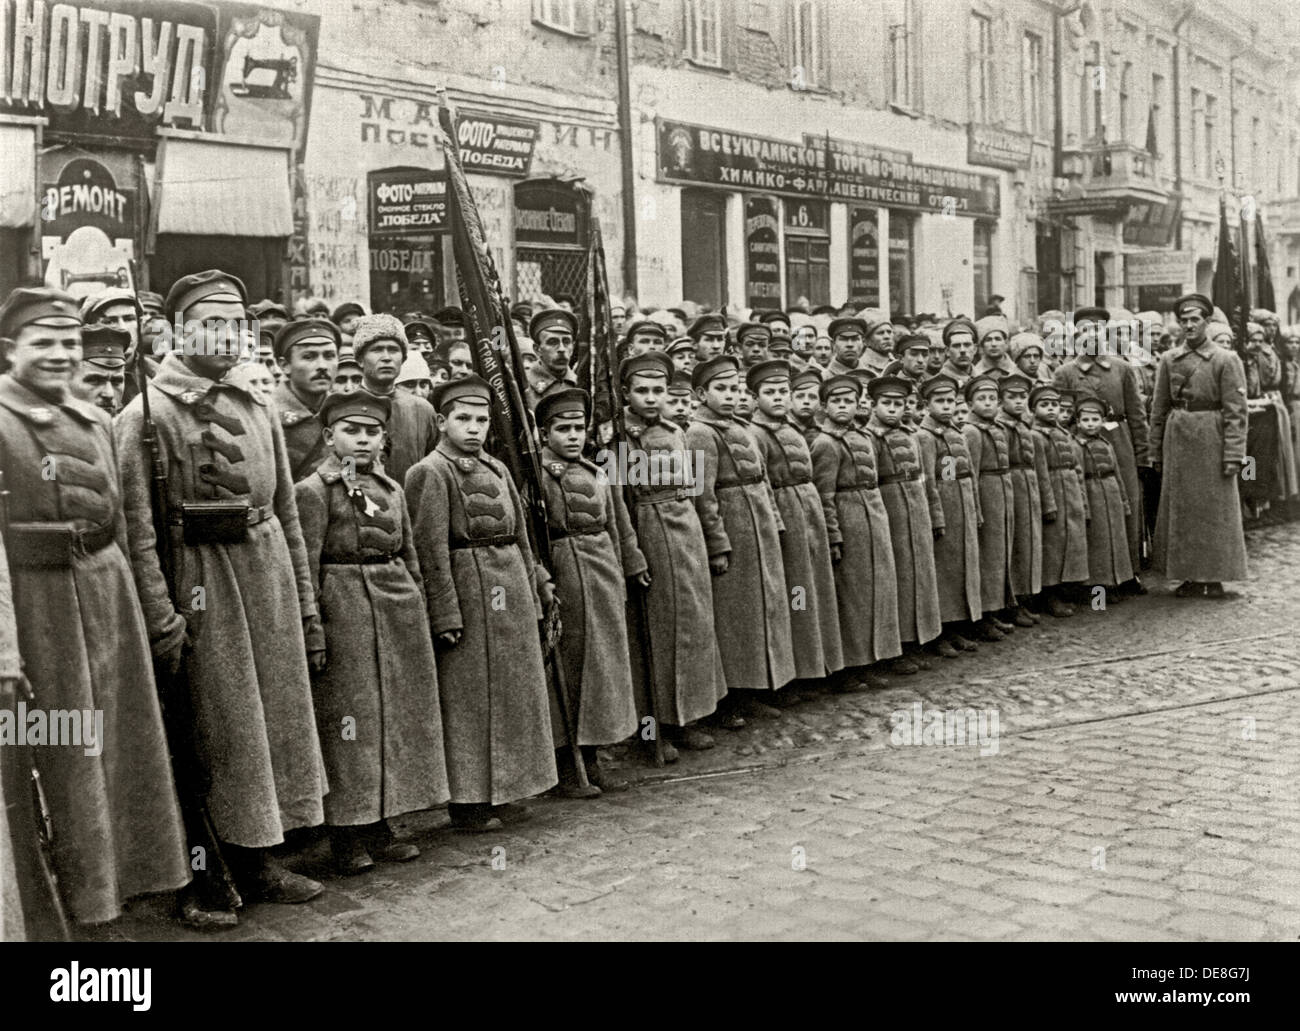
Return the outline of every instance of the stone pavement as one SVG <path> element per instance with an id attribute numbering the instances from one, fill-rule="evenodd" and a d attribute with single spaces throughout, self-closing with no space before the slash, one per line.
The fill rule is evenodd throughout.
<path id="1" fill-rule="evenodd" d="M 1241 586 L 1244 598 L 1224 604 L 1178 601 L 1157 581 L 1152 596 L 1018 632 L 1008 641 L 865 695 L 819 699 L 720 738 L 720 747 L 659 771 L 634 770 L 642 780 L 632 791 L 587 802 L 540 800 L 531 821 L 485 837 L 443 831 L 444 814 L 419 814 L 405 825 L 425 851 L 418 861 L 349 880 L 328 879 L 326 895 L 305 907 L 251 906 L 229 940 L 548 939 L 1285 939 L 1300 938 L 1300 646 L 1295 633 L 1300 606 L 1300 533 L 1276 526 L 1248 535 L 1254 580 Z M 160 906 L 145 902 L 112 930 L 112 938 L 193 939 L 159 917 Z M 970 707 L 971 744 L 933 742 L 931 715 Z M 324 874 L 327 851 L 319 841 L 303 841 L 292 862 L 305 872 Z"/>

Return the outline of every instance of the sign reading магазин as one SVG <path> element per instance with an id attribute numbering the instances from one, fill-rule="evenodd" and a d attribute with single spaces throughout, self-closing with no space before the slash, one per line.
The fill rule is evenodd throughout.
<path id="1" fill-rule="evenodd" d="M 967 217 L 997 217 L 1000 213 L 1000 188 L 995 176 L 915 162 L 898 157 L 845 146 L 845 141 L 807 135 L 797 143 L 661 119 L 657 123 L 659 181 L 740 190 L 755 190 L 786 195 L 872 203 L 893 208 Z"/>

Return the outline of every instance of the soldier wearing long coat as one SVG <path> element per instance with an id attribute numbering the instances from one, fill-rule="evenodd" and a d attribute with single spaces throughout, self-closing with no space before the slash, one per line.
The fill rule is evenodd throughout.
<path id="1" fill-rule="evenodd" d="M 940 621 L 946 624 L 980 620 L 982 613 L 980 574 L 979 531 L 982 519 L 972 460 L 964 435 L 949 422 L 942 422 L 931 412 L 925 412 L 916 434 L 922 466 L 930 492 L 932 527 L 944 533 L 933 543 Z M 956 381 L 942 373 L 922 383 L 922 396 L 927 400 L 937 392 L 957 390 Z"/>
<path id="2" fill-rule="evenodd" d="M 90 713 L 79 743 L 64 741 L 30 748 L 45 789 L 54 826 L 53 862 L 68 913 L 78 923 L 93 924 L 115 919 L 129 896 L 181 888 L 191 877 L 152 669 L 148 637 L 127 558 L 127 533 L 109 416 L 100 409 L 70 397 L 39 393 L 24 379 L 0 375 L 0 466 L 9 495 L 7 554 L 10 570 L 17 647 L 35 696 L 32 708 Z M 16 290 L 0 311 L 0 337 L 15 339 L 28 327 L 44 327 L 60 335 L 80 332 L 74 299 L 55 290 Z M 17 673 L 11 642 L 4 675 Z M 102 711 L 102 739 L 96 739 L 94 712 Z M 31 799 L 21 796 L 7 801 L 28 806 Z"/>
<path id="3" fill-rule="evenodd" d="M 870 383 L 867 388 L 876 404 L 870 420 L 868 438 L 875 448 L 877 480 L 889 521 L 897 580 L 900 638 L 903 644 L 924 643 L 938 636 L 941 628 L 933 548 L 933 529 L 930 519 L 930 506 L 919 448 L 912 434 L 898 426 L 885 424 L 878 409 L 881 397 L 893 394 L 905 399 L 910 386 L 899 378 L 881 376 Z"/>
<path id="4" fill-rule="evenodd" d="M 1016 532 L 1015 513 L 1015 495 L 1011 480 L 1009 448 L 1006 430 L 994 417 L 985 417 L 972 408 L 962 429 L 971 458 L 972 466 L 978 473 L 979 503 L 983 521 L 980 527 L 980 574 L 982 609 L 986 616 L 1016 605 L 1016 597 L 1012 587 L 1012 549 Z M 973 377 L 966 384 L 964 392 L 968 405 L 977 391 L 997 390 L 997 379 L 987 376 Z"/>
<path id="5" fill-rule="evenodd" d="M 728 690 L 715 629 L 711 578 L 704 535 L 692 497 L 694 490 L 684 431 L 664 418 L 649 423 L 629 408 L 623 413 L 627 444 L 647 465 L 680 472 L 676 482 L 662 482 L 669 477 L 661 475 L 656 482 L 631 482 L 632 503 L 639 547 L 645 556 L 652 579 L 646 595 L 647 618 L 652 631 L 648 646 L 653 667 L 655 707 L 660 723 L 681 728 L 713 713 Z"/>
<path id="6" fill-rule="evenodd" d="M 898 588 L 888 515 L 877 483 L 876 454 L 871 442 L 849 422 L 839 423 L 828 417 L 812 444 L 813 475 L 822 504 L 830 545 L 842 555 L 834 567 L 838 611 L 845 667 L 866 666 L 902 654 L 897 596 Z M 862 387 L 851 376 L 828 377 L 822 387 L 823 402 L 833 393 L 851 392 L 855 406 Z"/>
<path id="7" fill-rule="evenodd" d="M 1090 585 L 1112 587 L 1128 581 L 1133 574 L 1127 546 L 1127 534 L 1124 518 L 1131 507 L 1115 450 L 1103 433 L 1089 436 L 1080 431 L 1076 438 L 1082 450 L 1083 468 L 1089 518 L 1087 530 L 1089 571 L 1087 580 Z M 1104 418 L 1106 414 L 1105 403 L 1096 398 L 1079 398 L 1076 416 L 1091 408 Z"/>
<path id="8" fill-rule="evenodd" d="M 1027 401 L 1031 380 L 1018 371 L 1001 379 L 998 385 L 1005 405 L 996 418 L 1006 435 L 1015 509 L 1015 532 L 1011 544 L 1011 587 L 1021 607 L 1028 598 L 1042 590 L 1042 538 L 1044 517 L 1056 518 L 1056 504 L 1046 466 L 1046 457 L 1041 442 L 1024 422 L 1023 413 L 1010 412 L 1005 406 L 1007 392 L 1022 393 Z M 1021 615 L 1023 608 L 1017 608 L 1016 620 L 1024 625 Z"/>
<path id="9" fill-rule="evenodd" d="M 551 730 L 547 683 L 537 625 L 544 613 L 538 592 L 538 568 L 532 559 L 523 507 L 515 486 L 504 466 L 490 455 L 465 453 L 443 438 L 433 452 L 411 467 L 405 486 L 433 636 L 460 630 L 459 643 L 438 650 L 437 664 L 451 802 L 457 805 L 500 805 L 543 792 L 558 782 Z M 489 398 L 489 386 L 476 376 L 444 384 L 434 396 L 443 415 L 463 396 Z"/>
<path id="10" fill-rule="evenodd" d="M 798 604 L 791 602 L 790 620 L 796 676 L 801 679 L 818 679 L 844 666 L 835 590 L 834 574 L 823 507 L 813 477 L 811 453 L 802 430 L 790 420 L 774 417 L 756 409 L 751 425 L 752 435 L 761 448 L 782 523 L 781 549 L 787 589 L 804 588 Z M 771 373 L 789 380 L 789 368 L 782 362 L 767 362 L 754 367 L 747 378 L 756 385 Z"/>
<path id="11" fill-rule="evenodd" d="M 22 673 L 17 641 L 17 628 L 12 596 L 10 575 L 3 537 L 0 535 L 0 692 L 15 691 L 15 698 L 6 693 L 1 696 L 5 702 L 16 702 L 17 683 Z M 0 820 L 0 942 L 25 940 L 27 933 L 8 818 Z M 0 812 L 8 813 L 5 781 L 0 777 Z"/>
<path id="12" fill-rule="evenodd" d="M 565 679 L 575 713 L 580 747 L 617 743 L 636 732 L 637 720 L 629 660 L 629 639 L 624 613 L 627 600 L 626 579 L 644 572 L 647 567 L 625 506 L 613 487 L 599 479 L 597 467 L 586 459 L 566 460 L 544 447 L 542 488 L 551 540 L 551 555 L 563 626 L 559 647 Z M 552 704 L 552 735 L 557 749 L 570 743 L 558 706 Z M 540 404 L 561 404 L 577 390 L 560 390 L 546 396 Z M 545 411 L 539 407 L 538 426 L 545 424 Z"/>
<path id="13" fill-rule="evenodd" d="M 1056 519 L 1044 523 L 1042 531 L 1042 584 L 1045 589 L 1084 581 L 1088 574 L 1087 526 L 1088 510 L 1081 457 L 1072 436 L 1054 421 L 1049 421 L 1036 417 L 1032 429 L 1039 439 L 1057 508 Z M 1041 397 L 1060 397 L 1056 387 L 1037 387 L 1031 394 L 1031 408 Z"/>
<path id="14" fill-rule="evenodd" d="M 1102 430 L 1114 448 L 1130 505 L 1130 512 L 1126 519 L 1126 530 L 1130 553 L 1130 563 L 1135 572 L 1140 569 L 1140 554 L 1143 526 L 1138 468 L 1149 464 L 1147 411 L 1143 403 L 1139 373 L 1136 367 L 1119 356 L 1106 353 L 1109 347 L 1103 329 L 1110 312 L 1097 308 L 1086 308 L 1074 312 L 1075 331 L 1091 326 L 1083 335 L 1083 348 L 1094 353 L 1077 355 L 1063 363 L 1055 372 L 1054 383 L 1058 388 L 1076 391 L 1080 398 L 1088 396 L 1100 398 L 1108 405 L 1110 413 Z"/>
<path id="15" fill-rule="evenodd" d="M 1188 295 L 1175 306 L 1185 330 L 1185 340 L 1160 357 L 1151 414 L 1150 454 L 1163 467 L 1153 563 L 1166 576 L 1193 584 L 1213 584 L 1246 578 L 1246 557 L 1237 480 L 1246 451 L 1247 414 L 1245 373 L 1238 355 L 1205 338 L 1204 317 L 1213 309 L 1202 295 Z"/>
<path id="16" fill-rule="evenodd" d="M 695 501 L 710 558 L 729 555 L 727 572 L 713 577 L 713 607 L 724 671 L 728 690 L 777 690 L 795 677 L 790 621 L 790 602 L 786 587 L 779 536 L 782 527 L 761 454 L 749 431 L 730 417 L 701 404 L 686 432 L 686 446 L 700 458 L 698 492 Z M 699 364 L 691 374 L 697 392 L 718 375 L 738 377 L 738 363 L 728 355 Z"/>
<path id="17" fill-rule="evenodd" d="M 332 827 L 363 827 L 403 813 L 435 807 L 449 798 L 436 666 L 419 563 L 403 490 L 379 469 L 345 468 L 333 452 L 295 490 L 308 561 L 320 611 L 320 639 L 326 654 L 326 667 L 314 677 L 315 714 L 330 787 L 325 800 L 325 822 Z M 366 399 L 360 392 L 338 398 Z M 375 408 L 375 400 L 359 401 Z"/>

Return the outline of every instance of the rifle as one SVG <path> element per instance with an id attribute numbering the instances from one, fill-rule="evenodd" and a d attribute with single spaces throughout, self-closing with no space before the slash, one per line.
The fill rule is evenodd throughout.
<path id="1" fill-rule="evenodd" d="M 194 718 L 188 677 L 183 657 L 181 666 L 174 675 L 155 662 L 155 676 L 176 790 L 190 850 L 201 849 L 206 863 L 194 872 L 194 886 L 208 906 L 229 911 L 242 905 L 230 868 L 225 861 L 206 800 L 211 780 L 199 756 L 193 734 Z M 176 612 L 182 612 L 177 592 L 180 579 L 177 557 L 184 553 L 180 527 L 169 520 L 168 475 L 151 410 L 148 378 L 144 361 L 137 344 L 137 359 L 134 370 L 142 409 L 142 440 L 150 471 L 150 502 L 159 561 Z M 131 261 L 133 290 L 138 326 L 144 325 L 144 315 L 138 294 L 135 261 Z"/>
<path id="2" fill-rule="evenodd" d="M 476 372 L 494 388 L 493 431 L 498 455 L 512 475 L 528 517 L 526 529 L 534 558 L 545 567 L 552 568 L 549 531 L 543 502 L 541 457 L 519 384 L 525 382 L 522 360 L 478 212 L 460 161 L 452 112 L 440 91 L 439 135 L 448 175 L 448 208 L 461 302 L 474 327 L 472 353 Z M 569 740 L 576 781 L 581 790 L 590 787 L 578 740 L 576 715 L 570 702 L 558 650 L 558 615 L 554 609 L 546 614 L 542 642 L 545 667 Z"/>
<path id="3" fill-rule="evenodd" d="M 599 220 L 593 216 L 591 220 L 591 239 L 587 259 L 587 291 L 590 340 L 586 357 L 588 382 L 592 399 L 592 446 L 598 453 L 601 448 L 598 395 L 605 394 L 613 431 L 610 443 L 615 446 L 627 440 L 623 416 L 623 409 L 614 379 L 613 336 L 603 244 Z M 655 767 L 665 766 L 662 732 L 655 691 L 656 683 L 645 589 L 636 584 L 628 584 L 628 605 L 634 617 L 645 699 L 645 711 L 652 721 Z M 636 531 L 636 510 L 630 484 L 621 486 L 623 500 L 632 526 Z"/>
<path id="4" fill-rule="evenodd" d="M 28 744 L 16 744 L 0 749 L 0 774 L 10 835 L 14 846 L 14 861 L 27 940 L 52 941 L 71 941 L 70 926 L 53 861 L 52 847 L 54 827 L 40 776 Z M 18 701 L 35 702 L 35 694 L 28 680 L 20 672 L 17 678 L 0 678 L 0 708 L 18 714 Z M 0 470 L 0 529 L 7 542 L 9 527 L 9 492 L 4 486 L 4 473 Z"/>

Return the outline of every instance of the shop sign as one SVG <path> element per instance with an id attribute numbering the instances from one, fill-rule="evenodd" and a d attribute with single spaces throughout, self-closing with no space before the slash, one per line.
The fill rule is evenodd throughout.
<path id="1" fill-rule="evenodd" d="M 747 294 L 748 307 L 765 309 L 781 306 L 778 201 L 774 196 L 748 196 L 745 200 L 745 251 Z"/>
<path id="2" fill-rule="evenodd" d="M 873 208 L 851 208 L 850 213 L 850 236 L 849 285 L 850 297 L 854 303 L 877 305 L 880 299 L 880 282 L 879 278 L 880 258 L 877 213 Z"/>
<path id="3" fill-rule="evenodd" d="M 61 170 L 56 181 L 45 185 L 41 199 L 43 257 L 46 262 L 45 282 L 50 286 L 70 292 L 79 297 L 97 293 L 107 287 L 127 287 L 130 283 L 129 261 L 133 257 L 136 220 L 136 191 L 120 188 L 110 170 L 96 160 L 80 157 L 68 161 Z"/>
<path id="4" fill-rule="evenodd" d="M 447 183 L 445 173 L 424 169 L 392 169 L 371 173 L 369 177 L 369 230 L 371 235 L 392 236 L 424 235 L 447 231 Z"/>
<path id="5" fill-rule="evenodd" d="M 1029 168 L 1034 140 L 1032 135 L 996 127 L 971 123 L 968 127 L 968 163 L 1011 170 Z"/>
<path id="6" fill-rule="evenodd" d="M 462 163 L 466 171 L 522 178 L 526 178 L 530 172 L 536 145 L 540 135 L 540 122 L 524 120 L 474 112 L 459 112 L 457 120 L 457 142 Z"/>
<path id="7" fill-rule="evenodd" d="M 545 180 L 521 183 L 515 187 L 515 240 L 518 245 L 537 247 L 586 248 L 588 232 L 588 207 L 581 190 L 567 183 Z"/>
<path id="8" fill-rule="evenodd" d="M 661 119 L 657 123 L 659 181 L 740 190 L 754 189 L 778 194 L 848 201 L 864 201 L 889 207 L 952 216 L 997 218 L 1000 213 L 1000 190 L 997 177 L 885 155 L 853 150 L 823 137 L 806 136 L 798 143 Z"/>

